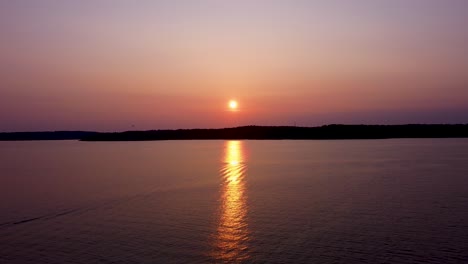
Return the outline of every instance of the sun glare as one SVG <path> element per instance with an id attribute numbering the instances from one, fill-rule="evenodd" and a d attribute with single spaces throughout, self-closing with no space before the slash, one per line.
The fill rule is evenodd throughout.
<path id="1" fill-rule="evenodd" d="M 232 99 L 229 103 L 229 108 L 232 110 L 236 110 L 238 108 L 238 104 L 237 101 L 233 100 Z"/>

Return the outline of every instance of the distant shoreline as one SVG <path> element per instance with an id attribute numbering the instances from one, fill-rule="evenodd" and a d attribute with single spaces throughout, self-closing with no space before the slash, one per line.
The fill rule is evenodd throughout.
<path id="1" fill-rule="evenodd" d="M 37 140 L 41 141 L 52 140 L 79 140 L 90 136 L 98 133 L 99 132 L 76 131 L 42 131 L 40 132 L 4 132 L 0 133 L 0 141 L 30 141 Z"/>
<path id="2" fill-rule="evenodd" d="M 168 140 L 324 140 L 369 139 L 414 138 L 468 138 L 468 124 L 455 124 L 451 125 L 443 124 L 413 124 L 409 125 L 328 125 L 316 127 L 274 126 L 246 126 L 233 128 L 211 129 L 189 129 L 167 130 L 133 131 L 109 133 L 78 131 L 31 132 L 18 132 L 0 133 L 0 141 L 52 140 L 109 141 L 145 141 Z"/>

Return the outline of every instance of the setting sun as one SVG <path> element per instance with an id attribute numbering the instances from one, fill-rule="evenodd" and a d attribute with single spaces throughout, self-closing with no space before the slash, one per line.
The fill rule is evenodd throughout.
<path id="1" fill-rule="evenodd" d="M 238 108 L 238 104 L 237 101 L 233 100 L 232 99 L 229 103 L 229 108 L 232 110 L 236 110 Z"/>

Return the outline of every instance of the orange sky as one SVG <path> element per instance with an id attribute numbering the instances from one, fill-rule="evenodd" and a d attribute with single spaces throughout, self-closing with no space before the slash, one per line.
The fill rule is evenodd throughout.
<path id="1" fill-rule="evenodd" d="M 264 125 L 318 125 L 330 123 L 467 123 L 468 97 L 468 38 L 467 21 L 468 5 L 466 1 L 370 1 L 222 1 L 205 0 L 197 2 L 182 1 L 104 1 L 97 3 L 90 1 L 71 2 L 41 1 L 0 2 L 0 34 L 2 38 L 0 49 L 0 131 L 39 130 L 114 130 L 234 126 L 251 124 Z M 236 113 L 227 111 L 227 101 L 237 98 L 240 108 Z"/>

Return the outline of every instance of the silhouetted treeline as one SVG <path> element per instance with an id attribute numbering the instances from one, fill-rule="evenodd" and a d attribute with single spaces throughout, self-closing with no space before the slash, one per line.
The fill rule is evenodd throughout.
<path id="1" fill-rule="evenodd" d="M 18 132 L 4 133 L 0 133 L 0 141 L 10 141 L 31 140 L 76 140 L 86 138 L 92 135 L 97 134 L 96 132 L 70 131 L 55 131 L 53 132 Z"/>
<path id="2" fill-rule="evenodd" d="M 329 125 L 318 127 L 293 127 L 283 126 L 279 127 L 257 126 L 247 126 L 234 128 L 214 129 L 190 129 L 168 130 L 136 131 L 132 131 L 117 133 L 101 133 L 95 132 L 73 131 L 37 132 L 22 132 L 0 133 L 0 141 L 39 140 L 72 140 L 95 141 L 135 141 L 158 140 L 190 140 L 221 139 L 308 139 L 316 140 L 325 139 L 375 139 L 398 138 L 461 138 L 468 137 L 468 124 L 459 124 L 457 125 Z"/>
<path id="3" fill-rule="evenodd" d="M 233 140 L 240 139 L 264 140 L 285 139 L 302 140 L 341 139 L 376 139 L 399 138 L 457 138 L 468 137 L 468 124 L 459 125 L 329 125 L 318 127 L 289 127 L 285 126 L 279 127 L 253 126 L 247 126 L 234 128 L 214 129 L 191 129 L 169 130 L 137 131 L 131 131 L 119 133 L 97 133 L 81 138 L 85 141 L 135 141 L 158 140 L 195 140 L 218 139 L 229 139 Z"/>

